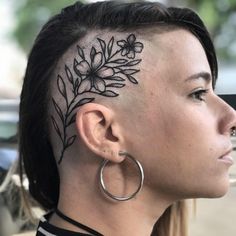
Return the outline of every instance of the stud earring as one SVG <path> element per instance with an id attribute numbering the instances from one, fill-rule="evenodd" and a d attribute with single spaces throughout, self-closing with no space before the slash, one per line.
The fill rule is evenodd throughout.
<path id="1" fill-rule="evenodd" d="M 231 130 L 231 136 L 236 136 L 236 127 L 233 127 Z"/>

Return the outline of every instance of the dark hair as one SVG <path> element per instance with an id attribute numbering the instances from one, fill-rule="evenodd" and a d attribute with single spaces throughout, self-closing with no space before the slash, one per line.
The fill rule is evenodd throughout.
<path id="1" fill-rule="evenodd" d="M 87 32 L 93 29 L 109 29 L 117 31 L 131 31 L 137 29 L 145 29 L 160 24 L 165 26 L 172 25 L 177 27 L 184 28 L 193 33 L 200 41 L 205 51 L 212 73 L 214 86 L 217 76 L 217 61 L 214 48 L 208 32 L 203 23 L 196 13 L 189 9 L 173 8 L 168 8 L 156 2 L 139 2 L 127 3 L 110 1 L 112 2 L 100 2 L 88 4 L 83 4 L 79 2 L 63 9 L 61 13 L 51 18 L 44 26 L 37 37 L 33 47 L 29 56 L 21 97 L 20 110 L 20 122 L 19 126 L 20 140 L 19 148 L 20 152 L 21 174 L 24 168 L 29 180 L 29 190 L 32 196 L 46 209 L 51 209 L 57 206 L 59 194 L 59 175 L 51 144 L 49 139 L 48 114 L 49 84 L 58 61 L 64 53 L 71 45 L 85 36 Z"/>

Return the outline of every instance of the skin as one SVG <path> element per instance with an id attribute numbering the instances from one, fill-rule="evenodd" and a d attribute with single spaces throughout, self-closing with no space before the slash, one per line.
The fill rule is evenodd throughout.
<path id="1" fill-rule="evenodd" d="M 229 186 L 228 171 L 230 165 L 226 160 L 218 159 L 233 148 L 230 139 L 230 129 L 236 125 L 236 115 L 235 111 L 214 94 L 212 87 L 211 72 L 205 53 L 198 39 L 190 33 L 184 30 L 177 30 L 152 36 L 151 42 L 145 44 L 141 72 L 139 76 L 139 87 L 127 87 L 118 98 L 118 102 L 106 102 L 86 104 L 78 110 L 76 120 L 76 128 L 79 138 L 76 145 L 68 153 L 68 157 L 59 168 L 61 181 L 60 196 L 58 208 L 72 218 L 93 228 L 106 235 L 124 236 L 132 235 L 135 229 L 135 235 L 145 236 L 150 235 L 154 224 L 168 206 L 177 200 L 200 197 L 216 197 L 223 196 L 227 191 Z M 117 203 L 106 198 L 101 192 L 98 186 L 98 170 L 103 158 L 110 160 L 114 165 L 107 169 L 105 180 L 111 192 L 120 195 L 124 192 L 131 192 L 137 182 L 137 171 L 121 166 L 114 163 L 125 163 L 124 158 L 118 155 L 120 150 L 124 150 L 141 162 L 145 173 L 145 181 L 142 191 L 136 198 L 126 202 Z M 78 231 L 78 229 L 63 221 L 54 214 L 50 223 L 63 228 Z M 205 74 L 192 80 L 187 78 L 199 73 Z M 207 93 L 195 93 L 199 90 L 208 90 Z"/>

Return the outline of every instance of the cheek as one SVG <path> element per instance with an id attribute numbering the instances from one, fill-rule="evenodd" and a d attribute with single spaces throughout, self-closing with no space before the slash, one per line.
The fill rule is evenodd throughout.
<path id="1" fill-rule="evenodd" d="M 215 165 L 217 156 L 215 148 L 217 144 L 216 135 L 215 119 L 206 109 L 198 108 L 194 108 L 176 104 L 172 106 L 167 106 L 159 107 L 159 111 L 154 112 L 146 116 L 147 123 L 141 153 L 143 152 L 144 157 L 150 161 L 145 162 L 147 172 L 152 174 L 149 179 L 150 184 L 154 180 L 159 187 L 162 185 L 166 192 L 167 186 L 171 186 L 173 190 L 173 184 L 180 187 L 183 191 L 192 186 L 196 187 L 201 179 L 203 183 L 210 177 L 215 177 L 219 172 Z"/>

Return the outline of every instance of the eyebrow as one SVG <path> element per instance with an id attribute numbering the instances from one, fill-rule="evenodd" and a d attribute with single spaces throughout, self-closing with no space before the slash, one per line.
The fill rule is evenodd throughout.
<path id="1" fill-rule="evenodd" d="M 190 82 L 201 78 L 203 79 L 208 83 L 212 81 L 212 77 L 210 73 L 206 72 L 200 72 L 195 74 L 194 74 L 188 77 L 185 81 L 186 82 Z"/>

